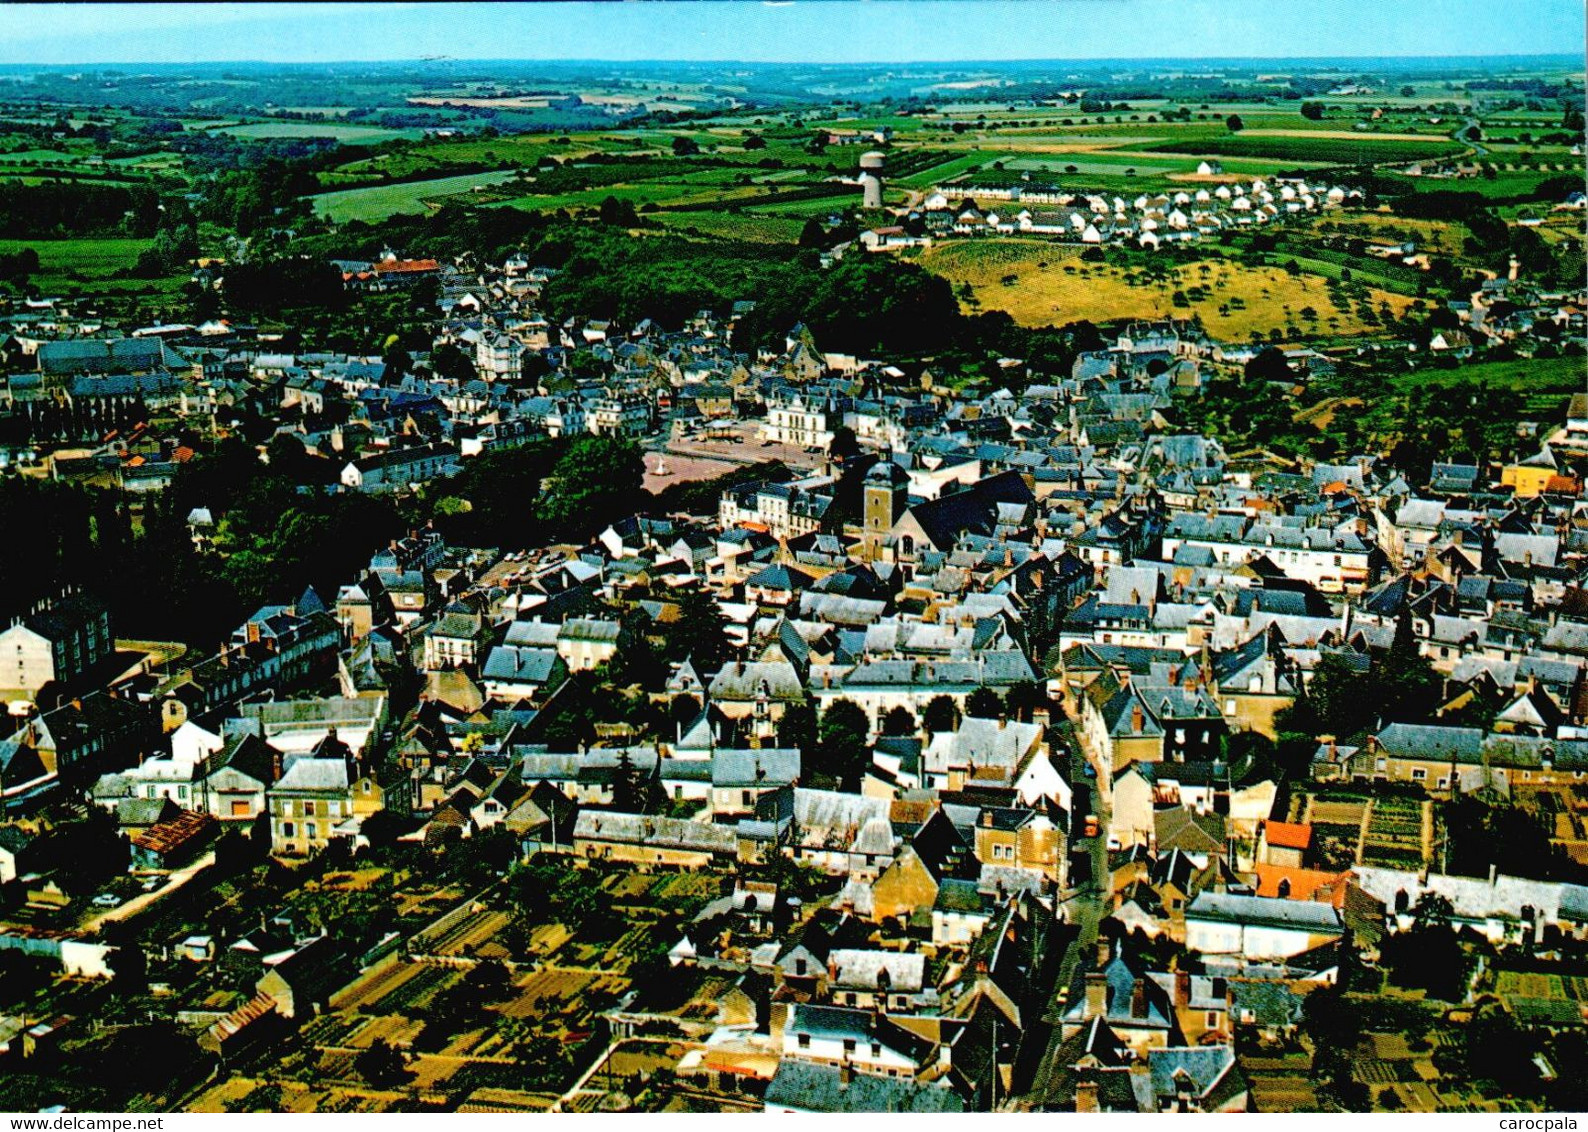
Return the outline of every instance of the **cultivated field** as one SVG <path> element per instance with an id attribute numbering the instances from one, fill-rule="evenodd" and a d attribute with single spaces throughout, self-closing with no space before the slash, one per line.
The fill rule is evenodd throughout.
<path id="1" fill-rule="evenodd" d="M 395 129 L 383 127 L 328 122 L 265 121 L 221 127 L 213 131 L 243 138 L 306 138 L 310 137 L 331 138 L 350 144 L 391 140 L 399 138 L 415 139 L 423 135 L 419 129 Z"/>
<path id="2" fill-rule="evenodd" d="M 1060 325 L 1074 321 L 1200 315 L 1210 334 L 1227 341 L 1294 326 L 1318 334 L 1358 334 L 1370 329 L 1357 307 L 1338 307 L 1323 277 L 1305 272 L 1293 276 L 1280 268 L 1254 268 L 1223 259 L 1165 268 L 1160 279 L 1149 279 L 1142 270 L 1082 261 L 1080 250 L 1034 240 L 998 239 L 947 243 L 922 253 L 920 263 L 958 285 L 968 285 L 982 309 L 1003 309 L 1023 325 Z M 1407 297 L 1370 289 L 1369 300 L 1374 309 L 1386 305 L 1398 315 L 1411 303 Z M 1175 303 L 1176 291 L 1186 296 L 1185 306 Z"/>
<path id="3" fill-rule="evenodd" d="M 152 238 L 85 238 L 70 239 L 0 239 L 0 255 L 13 254 L 25 248 L 32 248 L 40 258 L 40 272 L 30 278 L 43 291 L 49 293 L 68 293 L 92 289 L 97 292 L 162 292 L 175 288 L 177 281 L 170 279 L 141 279 L 119 278 L 119 274 L 132 268 L 141 253 L 153 245 Z"/>
<path id="4" fill-rule="evenodd" d="M 378 185 L 323 193 L 310 198 L 317 212 L 338 223 L 354 220 L 377 221 L 399 213 L 424 213 L 444 198 L 502 184 L 516 177 L 516 171 L 506 170 L 393 184 Z"/>

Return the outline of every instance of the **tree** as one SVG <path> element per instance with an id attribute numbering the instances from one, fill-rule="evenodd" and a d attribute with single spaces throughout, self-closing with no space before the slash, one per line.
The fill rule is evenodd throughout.
<path id="1" fill-rule="evenodd" d="M 857 792 L 869 761 L 869 721 L 863 709 L 849 699 L 837 699 L 823 713 L 819 722 L 816 770 L 838 781 L 840 789 Z"/>
<path id="2" fill-rule="evenodd" d="M 914 735 L 916 731 L 916 720 L 912 713 L 906 708 L 902 706 L 896 706 L 888 711 L 884 716 L 882 722 L 881 733 L 886 736 L 903 737 Z"/>
<path id="3" fill-rule="evenodd" d="M 553 535 L 575 539 L 585 539 L 629 511 L 642 486 L 644 473 L 643 459 L 637 446 L 626 439 L 603 436 L 588 436 L 576 440 L 557 462 L 552 472 L 553 487 L 541 499 L 538 509 L 539 517 Z"/>
<path id="4" fill-rule="evenodd" d="M 800 750 L 808 754 L 814 751 L 817 739 L 817 724 L 814 710 L 808 703 L 800 702 L 788 705 L 777 727 L 777 742 L 780 747 Z"/>
<path id="5" fill-rule="evenodd" d="M 828 449 L 829 455 L 836 459 L 846 459 L 859 454 L 861 450 L 857 437 L 853 429 L 846 425 L 839 425 L 834 431 L 833 438 Z"/>
<path id="6" fill-rule="evenodd" d="M 746 151 L 763 150 L 767 148 L 767 144 L 764 138 L 759 135 L 751 134 L 747 135 L 743 143 L 743 147 Z"/>
<path id="7" fill-rule="evenodd" d="M 674 138 L 671 144 L 672 151 L 675 156 L 691 156 L 700 154 L 700 145 L 692 138 L 680 135 Z"/>
<path id="8" fill-rule="evenodd" d="M 1240 115 L 1236 114 L 1230 114 L 1226 120 L 1226 125 L 1229 132 L 1236 133 L 1244 129 L 1244 122 Z"/>
<path id="9" fill-rule="evenodd" d="M 932 698 L 927 704 L 923 713 L 923 725 L 927 731 L 933 734 L 958 730 L 960 711 L 951 697 L 941 694 Z"/>
<path id="10" fill-rule="evenodd" d="M 370 1046 L 355 1058 L 354 1068 L 372 1086 L 383 1087 L 398 1083 L 407 1076 L 402 1054 L 383 1039 L 377 1038 Z"/>
<path id="11" fill-rule="evenodd" d="M 643 812 L 645 808 L 644 785 L 643 775 L 630 758 L 628 750 L 623 748 L 615 772 L 613 783 L 612 805 L 615 810 L 632 813 Z"/>
<path id="12" fill-rule="evenodd" d="M 1003 702 L 995 692 L 985 687 L 978 687 L 967 697 L 965 711 L 966 715 L 977 718 L 990 719 L 996 718 L 1003 712 Z"/>
<path id="13" fill-rule="evenodd" d="M 1453 908 L 1449 900 L 1435 893 L 1424 893 L 1413 910 L 1414 922 L 1411 930 L 1387 936 L 1381 949 L 1383 962 L 1391 971 L 1394 982 L 1403 987 L 1423 989 L 1431 996 L 1458 1003 L 1465 998 L 1471 961 L 1450 923 Z"/>
<path id="14" fill-rule="evenodd" d="M 1244 376 L 1248 384 L 1254 385 L 1272 382 L 1292 383 L 1295 376 L 1282 350 L 1273 346 L 1267 346 L 1247 362 L 1244 368 Z"/>
<path id="15" fill-rule="evenodd" d="M 1321 120 L 1324 116 L 1325 108 L 1323 104 L 1314 102 L 1303 102 L 1300 107 L 1300 113 L 1302 117 L 1311 120 Z"/>
<path id="16" fill-rule="evenodd" d="M 1469 142 L 1477 142 L 1482 140 L 1483 136 L 1483 132 L 1480 126 L 1473 124 L 1465 129 L 1461 135 Z"/>
<path id="17" fill-rule="evenodd" d="M 463 382 L 476 381 L 477 374 L 473 360 L 452 342 L 443 342 L 432 350 L 430 360 L 431 369 L 437 376 Z"/>
<path id="18" fill-rule="evenodd" d="M 684 591 L 678 598 L 680 617 L 667 634 L 669 649 L 676 659 L 689 658 L 703 679 L 708 680 L 721 669 L 729 654 L 729 643 L 726 636 L 727 621 L 714 594 L 703 590 Z"/>
<path id="19" fill-rule="evenodd" d="M 1004 706 L 1010 717 L 1028 722 L 1033 719 L 1035 711 L 1048 706 L 1047 690 L 1037 681 L 1021 681 L 1009 687 L 1004 699 Z"/>

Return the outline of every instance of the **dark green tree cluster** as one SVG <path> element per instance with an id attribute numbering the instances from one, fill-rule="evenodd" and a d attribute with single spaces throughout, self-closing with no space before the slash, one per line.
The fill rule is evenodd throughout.
<path id="1" fill-rule="evenodd" d="M 199 216 L 246 236 L 267 225 L 279 223 L 283 216 L 302 209 L 300 198 L 317 191 L 320 185 L 312 170 L 303 162 L 269 159 L 256 167 L 220 173 L 204 192 L 199 205 Z"/>
<path id="2" fill-rule="evenodd" d="M 1283 738 L 1287 734 L 1309 737 L 1332 735 L 1342 739 L 1355 735 L 1381 720 L 1413 721 L 1427 718 L 1434 707 L 1440 685 L 1429 661 L 1418 653 L 1409 617 L 1403 615 L 1398 621 L 1392 645 L 1383 655 L 1374 657 L 1367 671 L 1360 671 L 1337 655 L 1324 653 L 1303 693 L 1275 719 Z"/>
<path id="3" fill-rule="evenodd" d="M 813 769 L 821 777 L 836 784 L 838 789 L 857 793 L 870 761 L 869 721 L 863 709 L 851 700 L 839 699 L 829 705 L 820 717 Z"/>
<path id="4" fill-rule="evenodd" d="M 123 186 L 69 182 L 31 185 L 15 181 L 0 183 L 0 237 L 9 238 L 92 236 L 146 236 L 154 233 L 160 218 L 160 199 L 156 190 L 148 186 Z"/>
<path id="5" fill-rule="evenodd" d="M 639 448 L 630 441 L 610 437 L 592 436 L 578 438 L 564 451 L 551 470 L 549 485 L 536 502 L 537 516 L 544 530 L 555 537 L 580 540 L 599 532 L 607 523 L 638 510 L 644 499 L 641 487 L 645 471 Z"/>
<path id="6" fill-rule="evenodd" d="M 1381 947 L 1381 960 L 1398 986 L 1426 991 L 1430 996 L 1457 1003 L 1465 999 L 1473 961 L 1451 924 L 1452 907 L 1448 899 L 1435 893 L 1424 893 L 1413 910 L 1414 920 L 1412 929 L 1387 935 Z"/>
<path id="7" fill-rule="evenodd" d="M 1502 801 L 1461 794 L 1441 810 L 1446 840 L 1444 869 L 1452 874 L 1487 877 L 1493 868 L 1501 874 L 1578 883 L 1588 879 L 1588 870 L 1568 856 L 1562 847 L 1552 843 L 1549 830 L 1528 810 Z"/>

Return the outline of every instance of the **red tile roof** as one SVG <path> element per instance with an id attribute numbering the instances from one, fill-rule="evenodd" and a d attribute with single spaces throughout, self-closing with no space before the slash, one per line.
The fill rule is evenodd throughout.
<path id="1" fill-rule="evenodd" d="M 1312 830 L 1309 824 L 1268 821 L 1265 826 L 1267 844 L 1276 847 L 1298 849 L 1306 849 L 1310 844 Z"/>

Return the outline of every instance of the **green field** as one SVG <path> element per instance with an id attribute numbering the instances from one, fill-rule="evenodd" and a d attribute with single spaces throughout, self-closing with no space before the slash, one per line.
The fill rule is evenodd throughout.
<path id="1" fill-rule="evenodd" d="M 338 223 L 354 220 L 374 222 L 399 213 L 422 213 L 428 210 L 430 202 L 445 197 L 471 192 L 474 188 L 500 185 L 516 176 L 516 171 L 497 171 L 328 192 L 310 197 L 316 212 Z"/>
<path id="2" fill-rule="evenodd" d="M 687 232 L 692 230 L 703 235 L 762 243 L 793 243 L 799 238 L 803 225 L 800 219 L 766 214 L 740 213 L 716 211 L 659 212 L 654 218 L 670 229 Z"/>
<path id="3" fill-rule="evenodd" d="M 152 239 L 136 238 L 82 238 L 61 240 L 23 239 L 0 240 L 0 255 L 15 253 L 30 247 L 40 256 L 41 272 L 32 278 L 43 293 L 66 292 L 92 287 L 95 291 L 152 292 L 171 290 L 179 281 L 172 279 L 116 279 L 116 273 L 132 268 L 139 255 L 154 244 Z"/>
<path id="4" fill-rule="evenodd" d="M 1218 138 L 1156 143 L 1149 147 L 1152 151 L 1216 156 L 1249 157 L 1342 164 L 1396 163 L 1448 156 L 1461 152 L 1462 148 L 1446 139 L 1431 139 L 1427 142 L 1376 138 L 1369 134 L 1356 138 L 1251 136 L 1236 134 Z"/>
<path id="5" fill-rule="evenodd" d="M 423 136 L 423 131 L 416 129 L 393 129 L 382 127 L 328 122 L 268 121 L 222 127 L 211 132 L 224 133 L 237 137 L 257 139 L 270 138 L 325 137 L 348 143 L 383 141 L 400 138 L 415 139 Z"/>
<path id="6" fill-rule="evenodd" d="M 1481 383 L 1491 387 L 1515 390 L 1526 394 L 1551 397 L 1582 391 L 1588 364 L 1582 357 L 1560 357 L 1466 364 L 1454 369 L 1426 369 L 1396 376 L 1392 383 L 1400 389 L 1435 387 L 1455 387 Z"/>

